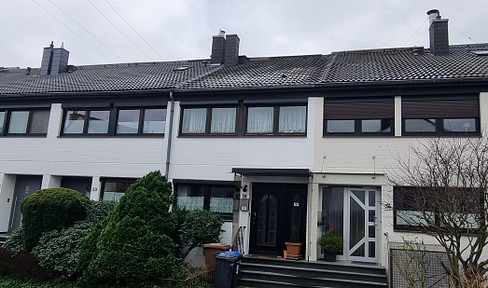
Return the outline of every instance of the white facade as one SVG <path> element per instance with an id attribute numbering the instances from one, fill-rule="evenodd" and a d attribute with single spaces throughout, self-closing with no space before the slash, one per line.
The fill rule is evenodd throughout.
<path id="1" fill-rule="evenodd" d="M 15 183 L 17 175 L 33 175 L 42 176 L 41 188 L 60 186 L 63 176 L 88 177 L 92 179 L 90 198 L 97 201 L 100 197 L 101 178 L 138 178 L 151 171 L 158 170 L 164 171 L 166 162 L 170 162 L 168 179 L 212 181 L 242 181 L 234 211 L 234 221 L 225 222 L 221 242 L 232 243 L 238 227 L 244 227 L 245 252 L 250 252 L 252 212 L 253 185 L 257 183 L 286 183 L 303 184 L 307 186 L 305 244 L 305 258 L 315 261 L 322 256 L 316 240 L 321 236 L 320 215 L 322 207 L 323 190 L 325 186 L 352 187 L 364 187 L 378 191 L 376 219 L 376 246 L 374 262 L 387 266 L 388 244 L 402 241 L 402 237 L 415 235 L 411 233 L 400 233 L 393 230 L 393 211 L 385 209 L 383 204 L 392 202 L 392 189 L 385 176 L 395 165 L 394 156 L 406 157 L 410 145 L 415 145 L 422 138 L 401 136 L 401 96 L 395 98 L 395 135 L 386 137 L 362 136 L 345 137 L 323 137 L 324 97 L 309 97 L 307 104 L 307 131 L 305 136 L 247 137 L 183 137 L 179 135 L 181 109 L 178 100 L 175 104 L 172 139 L 166 137 L 61 137 L 60 132 L 63 114 L 61 103 L 51 104 L 48 132 L 46 137 L 1 137 L 0 146 L 0 231 L 8 231 L 14 200 Z M 309 177 L 297 177 L 282 175 L 234 175 L 232 168 L 273 169 L 305 169 L 311 172 Z M 480 127 L 488 127 L 488 92 L 480 93 Z M 169 131 L 171 113 L 168 112 L 165 131 Z M 427 244 L 437 244 L 431 238 L 422 237 Z M 169 139 L 171 143 L 170 159 L 166 159 Z M 239 206 L 247 200 L 249 206 L 245 211 Z"/>

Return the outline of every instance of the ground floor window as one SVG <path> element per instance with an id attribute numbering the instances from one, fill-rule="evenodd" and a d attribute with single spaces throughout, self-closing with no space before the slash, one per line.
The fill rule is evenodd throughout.
<path id="1" fill-rule="evenodd" d="M 133 178 L 108 178 L 104 179 L 101 179 L 102 183 L 102 191 L 101 200 L 113 201 L 118 202 L 124 194 L 130 185 L 134 183 L 137 180 Z"/>
<path id="2" fill-rule="evenodd" d="M 233 182 L 218 183 L 214 184 L 210 183 L 188 183 L 176 181 L 175 185 L 176 205 L 179 209 L 198 210 L 207 210 L 221 214 L 224 220 L 232 220 L 233 206 L 233 199 L 236 188 Z"/>

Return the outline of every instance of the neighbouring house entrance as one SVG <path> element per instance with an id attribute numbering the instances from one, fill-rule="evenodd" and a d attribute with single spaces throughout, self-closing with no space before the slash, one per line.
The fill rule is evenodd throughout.
<path id="1" fill-rule="evenodd" d="M 376 262 L 377 258 L 376 254 L 378 245 L 378 221 L 377 217 L 379 212 L 379 190 L 375 188 L 334 187 L 333 187 L 324 187 L 322 208 L 323 212 L 323 232 L 333 229 L 344 236 L 344 247 L 342 255 L 337 259 L 362 262 Z"/>
<path id="2" fill-rule="evenodd" d="M 20 206 L 21 201 L 33 193 L 41 188 L 42 176 L 17 175 L 15 184 L 13 201 L 11 211 L 10 222 L 8 231 L 10 232 L 17 228 L 21 226 L 22 216 Z"/>
<path id="3" fill-rule="evenodd" d="M 285 242 L 301 242 L 305 244 L 306 218 L 307 188 L 307 184 L 285 184 L 263 183 L 254 183 L 252 186 L 251 229 L 250 242 L 250 253 L 261 254 L 282 255 L 285 246 Z"/>

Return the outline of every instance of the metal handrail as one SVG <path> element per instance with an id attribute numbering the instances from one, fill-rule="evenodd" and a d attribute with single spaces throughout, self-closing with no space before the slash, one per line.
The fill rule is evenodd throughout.
<path id="1" fill-rule="evenodd" d="M 237 232 L 232 246 L 232 250 L 235 251 L 239 252 L 242 254 L 244 254 L 244 229 L 247 227 L 243 226 L 240 226 Z"/>

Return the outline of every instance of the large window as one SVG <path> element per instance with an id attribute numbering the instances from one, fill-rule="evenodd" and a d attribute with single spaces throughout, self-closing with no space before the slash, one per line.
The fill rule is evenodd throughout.
<path id="1" fill-rule="evenodd" d="M 380 98 L 382 99 L 364 100 L 331 100 L 327 99 L 325 102 L 324 115 L 324 135 L 382 135 L 386 136 L 394 134 L 393 120 L 394 116 L 394 104 L 392 98 Z"/>
<path id="2" fill-rule="evenodd" d="M 205 107 L 206 108 L 183 108 L 182 111 L 181 135 L 236 135 L 237 117 L 237 107 L 213 107 L 209 108 Z"/>
<path id="3" fill-rule="evenodd" d="M 470 134 L 479 135 L 480 131 L 479 116 L 479 103 L 477 98 L 468 96 L 458 99 L 448 99 L 414 98 L 402 98 L 403 135 L 414 135 L 412 136 L 425 135 L 454 134 Z"/>
<path id="4" fill-rule="evenodd" d="M 185 136 L 235 136 L 258 135 L 262 136 L 285 135 L 305 135 L 306 131 L 307 109 L 307 105 L 290 105 L 246 106 L 242 101 L 239 107 L 183 107 L 182 111 L 180 131 L 180 135 Z"/>
<path id="5" fill-rule="evenodd" d="M 234 184 L 193 184 L 180 183 L 175 184 L 176 198 L 176 205 L 179 209 L 198 210 L 208 210 L 213 212 L 220 213 L 225 220 L 232 220 L 233 206 L 233 199 L 235 188 Z"/>
<path id="6" fill-rule="evenodd" d="M 91 109 L 65 110 L 63 129 L 62 135 L 101 135 L 110 136 L 119 135 L 117 136 L 125 135 L 129 136 L 138 135 L 161 135 L 165 133 L 166 117 L 166 109 L 162 108 L 113 108 L 111 109 Z"/>
<path id="7" fill-rule="evenodd" d="M 40 109 L 38 110 L 18 110 L 0 111 L 0 135 L 17 136 L 25 135 L 40 136 L 44 136 L 47 134 L 49 118 L 49 109 Z"/>
<path id="8" fill-rule="evenodd" d="M 118 111 L 116 134 L 160 134 L 164 133 L 165 129 L 166 115 L 166 109 L 122 109 Z"/>
<path id="9" fill-rule="evenodd" d="M 433 225 L 437 227 L 441 227 L 448 224 L 443 224 L 443 220 L 450 225 L 457 225 L 462 229 L 471 229 L 471 231 L 478 228 L 476 219 L 482 212 L 481 206 L 482 202 L 480 197 L 479 190 L 466 188 L 445 187 L 409 187 L 395 186 L 393 193 L 394 223 L 395 230 L 409 230 L 422 231 Z"/>
<path id="10" fill-rule="evenodd" d="M 251 106 L 247 108 L 247 119 L 246 134 L 257 134 L 281 135 L 306 134 L 306 128 L 307 110 L 305 105 L 300 105 L 298 106 L 267 106 L 253 107 Z"/>

